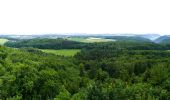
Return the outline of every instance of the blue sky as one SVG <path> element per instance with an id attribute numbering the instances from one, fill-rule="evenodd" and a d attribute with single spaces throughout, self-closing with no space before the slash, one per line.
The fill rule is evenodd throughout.
<path id="1" fill-rule="evenodd" d="M 36 34 L 59 33 L 91 33 L 95 34 L 106 33 L 134 33 L 138 34 L 153 33 L 158 33 L 162 35 L 165 34 L 170 34 L 170 27 L 169 29 L 170 23 L 170 0 L 0 0 L 0 34 Z"/>

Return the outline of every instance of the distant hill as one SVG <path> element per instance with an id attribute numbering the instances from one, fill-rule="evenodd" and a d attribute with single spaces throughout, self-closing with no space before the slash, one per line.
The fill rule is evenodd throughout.
<path id="1" fill-rule="evenodd" d="M 71 49 L 69 48 L 73 49 L 77 49 L 81 47 L 79 45 L 81 44 L 82 45 L 84 44 L 79 42 L 67 40 L 65 39 L 59 38 L 57 39 L 30 39 L 24 40 L 10 41 L 5 43 L 5 46 L 17 48 L 28 47 L 32 47 L 42 49 Z"/>
<path id="2" fill-rule="evenodd" d="M 10 41 L 18 41 L 18 40 L 23 42 L 23 41 L 31 39 L 59 39 L 57 38 L 67 39 L 74 38 L 74 40 L 70 40 L 75 42 L 75 37 L 77 41 L 78 40 L 83 39 L 85 40 L 86 39 L 91 42 L 91 40 L 99 41 L 100 40 L 95 38 L 101 38 L 100 41 L 106 40 L 106 41 L 110 40 L 117 41 L 138 42 L 147 42 L 164 43 L 170 43 L 170 35 L 161 36 L 157 34 L 65 34 L 61 35 L 57 34 L 49 34 L 45 35 L 0 35 L 0 38 L 7 39 Z M 89 37 L 92 38 L 94 39 L 89 39 Z M 79 40 L 78 42 L 80 42 Z"/>
<path id="3" fill-rule="evenodd" d="M 104 37 L 108 39 L 113 39 L 117 41 L 122 41 L 135 42 L 151 42 L 151 40 L 143 37 L 137 36 L 107 36 L 109 37 Z"/>
<path id="4" fill-rule="evenodd" d="M 155 40 L 153 41 L 156 43 L 170 43 L 170 35 L 164 35 L 166 36 L 162 36 Z"/>
<path id="5" fill-rule="evenodd" d="M 157 34 L 143 34 L 141 35 L 136 35 L 140 37 L 141 37 L 152 40 L 153 41 L 159 38 L 161 36 Z"/>

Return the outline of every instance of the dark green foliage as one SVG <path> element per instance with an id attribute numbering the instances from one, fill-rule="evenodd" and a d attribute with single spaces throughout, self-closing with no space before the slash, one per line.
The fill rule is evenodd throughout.
<path id="1" fill-rule="evenodd" d="M 83 43 L 72 41 L 67 40 L 63 39 L 30 39 L 26 40 L 22 40 L 10 41 L 4 44 L 6 45 L 6 46 L 18 48 L 25 47 L 32 47 L 42 49 L 77 49 L 81 47 L 82 45 L 83 47 Z"/>
<path id="2" fill-rule="evenodd" d="M 158 44 L 148 41 L 142 41 L 138 40 L 134 41 L 120 41 L 112 42 L 90 43 L 84 43 L 73 41 L 72 41 L 65 39 L 60 38 L 56 39 L 34 39 L 22 40 L 18 40 L 12 41 L 12 40 L 5 43 L 5 46 L 19 48 L 26 47 L 30 47 L 42 49 L 80 49 L 84 48 L 89 49 L 93 49 L 93 48 L 105 50 L 105 49 L 109 49 L 109 50 L 113 49 L 120 50 L 124 49 L 131 50 L 163 50 L 168 49 L 170 48 L 165 45 Z M 128 38 L 127 40 L 129 40 Z"/>
<path id="3" fill-rule="evenodd" d="M 87 74 L 89 78 L 95 81 L 96 82 L 92 86 L 88 91 L 87 98 L 93 100 L 128 100 L 126 99 L 135 100 L 145 100 L 149 99 L 153 100 L 158 99 L 163 100 L 167 100 L 170 98 L 169 95 L 170 92 L 168 82 L 169 84 L 170 68 L 170 52 L 165 50 L 161 50 L 158 44 L 156 48 L 156 44 L 144 43 L 140 45 L 137 46 L 138 43 L 133 43 L 127 46 L 124 46 L 124 43 L 121 45 L 116 47 L 120 47 L 121 49 L 110 49 L 108 45 L 103 45 L 106 47 L 102 48 L 99 46 L 94 47 L 96 48 L 85 49 L 80 52 L 82 53 L 78 53 L 75 57 L 80 61 L 81 65 L 84 65 L 84 70 L 83 72 Z M 129 44 L 130 43 L 125 43 L 125 44 Z M 122 49 L 123 46 L 124 49 Z"/>
<path id="4" fill-rule="evenodd" d="M 132 42 L 150 42 L 150 40 L 149 39 L 138 36 L 109 36 L 105 38 L 110 39 L 114 39 L 118 41 Z"/>

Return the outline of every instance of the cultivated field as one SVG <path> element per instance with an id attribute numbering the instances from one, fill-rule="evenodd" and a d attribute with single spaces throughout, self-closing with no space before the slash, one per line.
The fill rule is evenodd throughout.
<path id="1" fill-rule="evenodd" d="M 8 39 L 4 39 L 0 38 L 0 45 L 4 45 L 7 41 L 10 41 Z"/>
<path id="2" fill-rule="evenodd" d="M 69 56 L 73 56 L 77 53 L 81 51 L 78 49 L 64 49 L 60 50 L 46 49 L 40 49 L 44 52 L 47 53 L 51 53 L 57 55 Z"/>
<path id="3" fill-rule="evenodd" d="M 107 42 L 114 41 L 116 40 L 111 39 L 97 38 L 91 37 L 87 38 L 83 38 L 79 37 L 81 38 L 77 37 L 73 37 L 75 38 L 66 38 L 69 40 L 81 42 L 88 43 L 102 42 Z"/>

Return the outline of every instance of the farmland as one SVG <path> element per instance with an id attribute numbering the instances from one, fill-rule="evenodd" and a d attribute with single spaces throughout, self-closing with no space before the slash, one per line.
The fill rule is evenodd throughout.
<path id="1" fill-rule="evenodd" d="M 55 54 L 56 55 L 69 56 L 73 56 L 77 53 L 81 51 L 78 49 L 63 49 L 59 50 L 47 49 L 41 49 L 43 52 L 48 53 Z"/>
<path id="2" fill-rule="evenodd" d="M 78 37 L 74 37 L 72 38 L 66 38 L 69 40 L 80 42 L 86 43 L 90 43 L 101 42 L 107 42 L 116 41 L 112 39 L 98 38 L 90 37 L 86 38 Z"/>
<path id="3" fill-rule="evenodd" d="M 0 45 L 4 45 L 8 40 L 6 39 L 0 38 Z"/>

